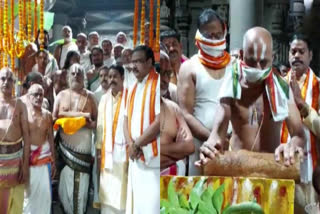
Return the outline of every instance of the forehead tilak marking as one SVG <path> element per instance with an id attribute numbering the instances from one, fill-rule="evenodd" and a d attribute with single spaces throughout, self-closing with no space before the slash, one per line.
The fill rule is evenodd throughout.
<path id="1" fill-rule="evenodd" d="M 266 45 L 262 38 L 260 38 L 260 42 L 262 45 L 262 49 L 260 57 L 262 61 L 263 59 L 264 61 L 266 49 Z"/>

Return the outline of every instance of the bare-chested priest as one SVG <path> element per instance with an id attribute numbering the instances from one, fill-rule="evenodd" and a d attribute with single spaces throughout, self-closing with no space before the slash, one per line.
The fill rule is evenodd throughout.
<path id="1" fill-rule="evenodd" d="M 24 183 L 27 183 L 29 178 L 29 161 L 30 143 L 28 126 L 27 111 L 26 106 L 18 99 L 12 96 L 12 91 L 14 84 L 14 78 L 10 68 L 2 68 L 0 71 L 0 147 L 0 209 L 1 213 L 9 214 L 22 213 L 24 196 Z M 22 146 L 22 141 L 24 142 L 24 146 Z"/>
<path id="2" fill-rule="evenodd" d="M 161 175 L 179 175 L 184 176 L 186 172 L 185 158 L 194 152 L 194 147 L 192 135 L 190 130 L 184 118 L 178 105 L 173 100 L 169 99 L 173 97 L 169 93 L 171 84 L 174 85 L 170 81 L 170 75 L 172 72 L 172 67 L 171 67 L 168 55 L 163 51 L 161 49 L 160 54 L 160 75 L 161 81 L 160 85 L 161 91 L 161 99 L 160 106 L 161 110 L 160 115 L 160 140 L 161 144 L 160 153 L 160 163 Z"/>
<path id="3" fill-rule="evenodd" d="M 218 92 L 223 82 L 225 74 L 225 69 L 230 61 L 230 55 L 225 51 L 226 45 L 226 38 L 227 30 L 221 17 L 216 12 L 211 9 L 205 9 L 198 18 L 198 29 L 195 38 L 199 52 L 193 56 L 182 64 L 179 72 L 177 90 L 179 104 L 194 138 L 195 150 L 194 154 L 189 156 L 189 175 L 200 175 L 201 171 L 192 164 L 199 159 L 199 148 L 203 142 L 207 140 L 211 131 L 215 115 L 215 110 L 219 102 L 218 97 Z"/>
<path id="4" fill-rule="evenodd" d="M 64 211 L 67 213 L 77 213 L 81 214 L 86 212 L 86 208 L 88 195 L 89 178 L 90 178 L 92 158 L 91 154 L 92 138 L 92 130 L 96 128 L 97 114 L 97 105 L 93 93 L 84 88 L 84 70 L 80 64 L 74 64 L 70 67 L 69 80 L 69 84 L 70 88 L 60 92 L 56 98 L 53 114 L 53 118 L 55 120 L 55 125 L 59 124 L 61 128 L 59 129 L 60 137 L 59 147 L 63 159 L 67 165 L 62 170 L 60 175 L 59 192 L 60 199 L 63 205 Z"/>
<path id="5" fill-rule="evenodd" d="M 27 100 L 27 106 L 30 138 L 31 142 L 30 160 L 30 182 L 25 191 L 24 207 L 23 214 L 36 213 L 50 214 L 51 210 L 51 177 L 54 177 L 55 171 L 54 145 L 53 138 L 52 117 L 51 113 L 42 107 L 42 103 L 44 98 L 44 90 L 40 84 L 34 84 L 28 89 Z"/>
<path id="6" fill-rule="evenodd" d="M 220 105 L 217 111 L 214 126 L 209 138 L 201 147 L 200 159 L 196 164 L 205 164 L 217 155 L 223 146 L 229 120 L 231 120 L 233 129 L 230 146 L 232 150 L 238 150 L 242 149 L 261 152 L 275 153 L 275 160 L 279 162 L 281 153 L 283 153 L 285 165 L 290 165 L 294 163 L 294 156 L 297 151 L 302 158 L 305 138 L 299 112 L 295 104 L 292 91 L 283 79 L 272 71 L 272 39 L 271 35 L 266 29 L 259 27 L 255 27 L 245 32 L 243 44 L 244 56 L 243 61 L 237 61 L 227 68 L 227 76 L 219 93 Z M 280 144 L 280 134 L 281 124 L 284 119 L 287 123 L 292 137 L 289 144 Z"/>

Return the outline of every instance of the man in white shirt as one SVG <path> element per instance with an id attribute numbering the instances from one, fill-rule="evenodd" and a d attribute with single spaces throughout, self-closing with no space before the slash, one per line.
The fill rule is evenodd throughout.
<path id="1" fill-rule="evenodd" d="M 105 65 L 109 67 L 115 62 L 114 58 L 111 53 L 112 53 L 112 49 L 113 47 L 112 42 L 108 39 L 104 39 L 101 44 L 101 46 L 103 50 L 103 55 L 104 65 Z"/>
<path id="2" fill-rule="evenodd" d="M 64 41 L 64 43 L 62 44 L 57 46 L 54 52 L 54 56 L 56 59 L 59 66 L 59 69 L 61 69 L 64 65 L 66 58 L 68 52 L 73 50 L 74 51 L 78 51 L 78 47 L 77 46 L 72 40 L 72 29 L 68 26 L 64 26 L 62 29 L 62 34 Z"/>
<path id="3" fill-rule="evenodd" d="M 77 35 L 77 39 L 76 43 L 78 47 L 78 49 L 80 53 L 80 64 L 84 68 L 85 74 L 89 69 L 90 71 L 91 65 L 90 56 L 90 52 L 87 48 L 88 43 L 87 38 L 87 37 L 84 33 L 80 33 Z"/>

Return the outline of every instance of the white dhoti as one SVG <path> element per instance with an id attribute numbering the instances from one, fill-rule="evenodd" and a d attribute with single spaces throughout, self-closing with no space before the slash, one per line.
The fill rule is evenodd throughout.
<path id="1" fill-rule="evenodd" d="M 60 142 L 59 147 L 63 158 L 67 165 L 63 168 L 60 174 L 59 193 L 60 200 L 63 206 L 64 210 L 67 214 L 82 214 L 86 212 L 87 201 L 88 197 L 88 191 L 91 169 L 91 137 L 92 131 L 86 128 L 83 128 L 73 135 L 66 135 L 61 131 L 62 142 Z"/>
<path id="2" fill-rule="evenodd" d="M 86 212 L 86 208 L 88 196 L 88 192 L 90 175 L 86 173 L 77 172 L 72 169 L 68 166 L 65 166 L 61 172 L 60 178 L 59 189 L 59 195 L 61 203 L 63 204 L 64 210 L 67 214 L 81 213 L 85 213 Z M 76 204 L 78 212 L 74 212 L 74 205 Z M 77 199 L 78 200 L 74 201 L 74 196 L 77 195 Z"/>
<path id="3" fill-rule="evenodd" d="M 51 155 L 49 143 L 48 142 L 41 147 L 31 145 L 30 166 L 31 164 L 30 171 L 30 181 L 28 186 L 27 184 L 24 194 L 24 199 L 23 214 L 33 214 L 37 213 L 46 214 L 50 214 L 51 212 L 52 193 L 51 180 L 51 166 L 50 159 Z"/>
<path id="4" fill-rule="evenodd" d="M 130 159 L 129 164 L 128 187 L 127 201 L 126 214 L 156 214 L 160 212 L 160 168 L 149 168 L 143 163 L 139 161 L 131 161 Z"/>

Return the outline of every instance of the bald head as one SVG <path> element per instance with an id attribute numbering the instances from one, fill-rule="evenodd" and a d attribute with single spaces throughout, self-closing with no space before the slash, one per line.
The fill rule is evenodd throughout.
<path id="1" fill-rule="evenodd" d="M 39 84 L 34 84 L 29 88 L 28 93 L 29 94 L 37 92 L 41 92 L 44 93 L 44 91 L 43 87 Z"/>
<path id="2" fill-rule="evenodd" d="M 272 37 L 269 31 L 268 32 L 265 28 L 259 27 L 255 27 L 250 29 L 245 33 L 243 41 L 243 55 L 244 61 L 248 66 L 263 69 L 271 66 L 272 64 Z"/>
<path id="3" fill-rule="evenodd" d="M 11 68 L 7 67 L 3 67 L 0 71 L 0 74 L 8 74 L 12 76 L 13 76 L 13 74 Z"/>
<path id="4" fill-rule="evenodd" d="M 5 95 L 6 96 L 10 97 L 11 95 L 14 84 L 14 79 L 13 74 L 10 68 L 6 67 L 3 67 L 0 71 L 0 89 L 1 93 Z"/>

